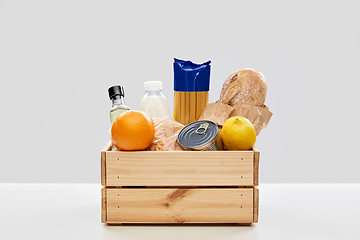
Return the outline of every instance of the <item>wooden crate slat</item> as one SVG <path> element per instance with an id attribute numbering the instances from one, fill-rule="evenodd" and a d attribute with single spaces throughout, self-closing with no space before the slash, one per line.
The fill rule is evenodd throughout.
<path id="1" fill-rule="evenodd" d="M 226 189 L 218 188 L 194 188 L 190 189 L 162 188 L 157 189 L 151 188 L 133 189 L 135 188 L 107 188 L 107 223 L 111 224 L 128 223 L 249 223 L 253 222 L 253 188 L 230 188 Z"/>
<path id="2" fill-rule="evenodd" d="M 106 186 L 240 186 L 253 186 L 254 182 L 254 151 L 201 151 L 183 151 L 161 152 L 139 151 L 135 152 L 115 151 L 108 151 L 106 154 Z"/>

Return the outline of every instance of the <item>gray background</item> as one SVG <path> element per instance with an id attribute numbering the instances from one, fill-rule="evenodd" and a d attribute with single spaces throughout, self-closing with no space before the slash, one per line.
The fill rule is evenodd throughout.
<path id="1" fill-rule="evenodd" d="M 360 164 L 357 148 L 359 131 L 358 122 L 358 91 L 360 54 L 359 39 L 359 7 L 357 1 L 131 1 L 7 1 L 0 1 L 0 63 L 1 151 L 0 182 L 62 182 L 95 183 L 100 182 L 100 152 L 109 140 L 110 121 L 108 116 L 111 105 L 106 88 L 116 84 L 124 85 L 126 93 L 126 103 L 132 109 L 138 109 L 143 95 L 143 82 L 149 80 L 163 80 L 164 92 L 173 110 L 173 58 L 189 59 L 197 63 L 212 60 L 210 103 L 217 100 L 224 80 L 232 73 L 243 68 L 253 68 L 263 72 L 268 83 L 267 105 L 274 114 L 268 126 L 258 137 L 256 145 L 261 152 L 260 165 L 260 183 L 307 183 L 360 182 L 359 168 Z"/>

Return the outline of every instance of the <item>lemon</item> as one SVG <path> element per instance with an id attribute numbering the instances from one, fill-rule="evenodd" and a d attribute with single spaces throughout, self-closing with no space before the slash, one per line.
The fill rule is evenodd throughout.
<path id="1" fill-rule="evenodd" d="M 228 150 L 247 150 L 251 149 L 254 145 L 256 141 L 256 132 L 254 127 L 252 123 L 246 118 L 238 116 L 234 116 L 226 120 L 224 124 L 221 132 L 221 136 L 223 143 Z"/>

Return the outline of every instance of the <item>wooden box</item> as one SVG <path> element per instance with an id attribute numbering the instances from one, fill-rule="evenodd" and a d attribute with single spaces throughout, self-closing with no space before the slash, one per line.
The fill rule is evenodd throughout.
<path id="1" fill-rule="evenodd" d="M 121 151 L 111 151 L 111 145 L 109 142 L 101 154 L 101 182 L 103 186 L 102 193 L 102 222 L 110 224 L 135 223 L 236 223 L 242 225 L 248 225 L 258 221 L 258 184 L 259 152 L 256 148 L 248 151 Z"/>

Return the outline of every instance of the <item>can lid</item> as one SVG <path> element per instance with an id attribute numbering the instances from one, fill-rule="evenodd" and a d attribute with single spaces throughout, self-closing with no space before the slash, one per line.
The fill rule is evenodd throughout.
<path id="1" fill-rule="evenodd" d="M 191 123 L 186 126 L 179 132 L 177 140 L 180 145 L 184 148 L 187 149 L 202 150 L 208 147 L 216 141 L 218 133 L 218 126 L 214 122 L 206 120 L 202 120 L 195 122 Z"/>

